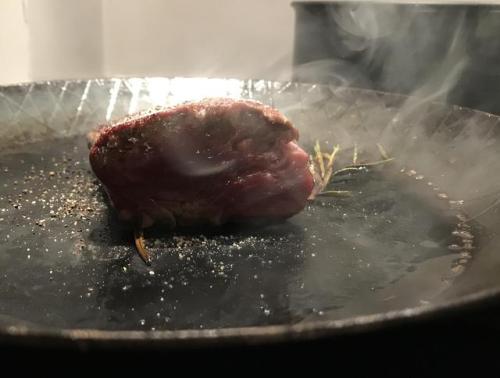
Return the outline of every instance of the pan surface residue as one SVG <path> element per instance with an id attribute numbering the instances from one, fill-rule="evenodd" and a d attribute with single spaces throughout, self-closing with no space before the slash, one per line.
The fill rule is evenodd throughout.
<path id="1" fill-rule="evenodd" d="M 66 329 L 141 330 L 217 329 L 231 327 L 301 324 L 336 325 L 322 320 L 352 319 L 362 315 L 398 311 L 436 305 L 496 287 L 500 258 L 497 252 L 499 187 L 494 173 L 500 169 L 500 123 L 497 117 L 466 109 L 378 92 L 320 85 L 254 80 L 136 78 L 38 83 L 0 88 L 0 323 L 0 334 L 13 325 Z M 395 161 L 354 173 L 335 176 L 329 189 L 352 192 L 352 197 L 318 197 L 304 211 L 284 222 L 264 225 L 229 225 L 219 228 L 164 230 L 158 228 L 147 231 L 147 246 L 153 257 L 152 267 L 146 267 L 135 252 L 131 230 L 118 222 L 89 166 L 85 134 L 97 124 L 155 106 L 166 106 L 210 96 L 256 99 L 281 110 L 300 131 L 300 144 L 311 153 L 317 139 L 328 149 L 339 143 L 344 153 L 336 168 L 348 163 L 347 151 L 356 144 L 361 161 L 369 149 L 380 142 Z M 465 222 L 469 215 L 477 215 L 473 222 Z"/>
<path id="2" fill-rule="evenodd" d="M 0 311 L 4 320 L 17 319 L 30 324 L 62 328 L 139 329 L 147 330 L 212 328 L 291 323 L 315 319 L 333 319 L 429 302 L 449 285 L 458 271 L 454 264 L 460 255 L 449 246 L 455 243 L 458 224 L 457 212 L 444 205 L 429 186 L 393 167 L 337 177 L 332 184 L 336 189 L 349 190 L 354 194 L 349 198 L 319 198 L 298 215 L 283 223 L 257 226 L 231 225 L 218 229 L 179 230 L 174 233 L 157 229 L 149 233 L 148 246 L 154 258 L 152 267 L 146 267 L 134 252 L 130 231 L 116 221 L 97 182 L 89 169 L 84 137 L 49 140 L 25 145 L 1 156 L 3 184 L 0 188 L 0 238 L 3 248 L 0 258 L 0 274 L 5 284 L 0 287 Z"/>

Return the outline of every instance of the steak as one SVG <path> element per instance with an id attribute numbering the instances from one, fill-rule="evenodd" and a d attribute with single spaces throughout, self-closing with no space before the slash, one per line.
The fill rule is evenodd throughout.
<path id="1" fill-rule="evenodd" d="M 118 122 L 104 125 L 90 134 L 91 144 L 89 158 L 93 171 L 104 187 L 112 205 L 116 210 L 121 220 L 133 222 L 138 227 L 145 228 L 159 222 L 166 222 L 175 225 L 213 224 L 218 225 L 227 222 L 257 219 L 286 219 L 301 211 L 305 206 L 314 186 L 313 177 L 310 170 L 308 154 L 297 145 L 298 132 L 286 118 L 275 109 L 255 101 L 216 98 L 186 103 L 170 108 L 156 109 L 130 116 Z"/>

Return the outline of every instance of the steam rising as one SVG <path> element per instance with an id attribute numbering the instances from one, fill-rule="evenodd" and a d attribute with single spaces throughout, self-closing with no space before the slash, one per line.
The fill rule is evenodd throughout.
<path id="1" fill-rule="evenodd" d="M 340 102 L 350 102 L 359 110 L 359 117 L 354 121 L 352 113 L 347 120 L 342 113 L 337 113 L 333 105 L 326 109 L 335 125 L 330 135 L 331 142 L 351 146 L 356 142 L 368 144 L 378 141 L 400 155 L 399 159 L 421 169 L 430 177 L 437 176 L 443 187 L 449 187 L 452 165 L 461 161 L 471 168 L 466 173 L 461 169 L 452 190 L 457 196 L 467 198 L 481 187 L 499 187 L 496 178 L 484 181 L 484 171 L 498 166 L 497 159 L 484 150 L 485 135 L 494 131 L 496 121 L 477 123 L 478 119 L 471 116 L 467 109 L 454 111 L 469 120 L 465 121 L 459 116 L 447 116 L 452 111 L 443 104 L 467 103 L 468 77 L 471 65 L 477 64 L 477 57 L 472 54 L 479 49 L 472 44 L 480 42 L 478 35 L 487 36 L 494 26 L 486 12 L 465 7 L 453 7 L 412 4 L 343 3 L 339 5 L 324 6 L 321 10 L 297 6 L 296 45 L 294 78 L 300 81 L 329 83 L 331 90 Z M 369 102 L 354 98 L 342 87 L 359 87 L 409 95 L 401 98 L 396 112 L 389 115 L 382 110 L 386 105 L 375 106 L 377 96 L 374 92 Z M 304 121 L 304 133 L 322 133 L 310 117 Z M 465 155 L 474 153 L 482 155 L 483 164 L 462 161 Z M 285 110 L 300 118 L 299 112 L 294 106 Z M 320 100 L 308 94 L 312 106 L 316 106 Z M 360 124 L 355 132 L 351 126 L 353 122 Z M 445 146 L 451 136 L 453 142 Z M 483 176 L 483 182 L 478 182 L 479 176 Z M 436 126 L 436 118 L 442 120 Z M 478 96 L 474 101 L 482 101 Z"/>
<path id="2" fill-rule="evenodd" d="M 303 8 L 297 8 L 298 16 L 294 78 L 298 81 L 329 84 L 328 89 L 317 87 L 304 91 L 301 106 L 316 109 L 316 114 L 292 105 L 285 110 L 298 126 L 306 143 L 313 143 L 308 137 L 313 136 L 332 145 L 338 143 L 348 150 L 356 143 L 366 152 L 376 143 L 382 143 L 395 158 L 404 175 L 423 191 L 435 191 L 436 197 L 459 209 L 490 230 L 497 227 L 500 204 L 500 183 L 496 174 L 500 167 L 498 141 L 499 122 L 497 118 L 452 105 L 466 105 L 493 112 L 500 112 L 500 107 L 484 94 L 472 96 L 483 83 L 471 81 L 471 67 L 478 66 L 477 47 L 479 30 L 492 30 L 491 21 L 481 13 L 462 8 L 444 8 L 413 5 L 364 3 L 335 5 L 323 8 L 323 13 L 309 13 Z M 426 289 L 411 283 L 406 296 L 421 298 Z M 426 280 L 441 274 L 423 269 Z M 367 88 L 377 90 L 359 92 L 345 87 Z M 325 113 L 332 125 L 327 126 L 321 121 Z M 375 91 L 398 93 L 409 96 L 386 95 Z M 376 244 L 369 240 L 372 252 L 377 253 Z M 428 268 L 439 266 L 440 262 L 434 259 Z M 483 265 L 475 270 L 480 273 L 489 269 Z M 363 311 L 370 305 L 366 301 L 359 306 Z M 394 299 L 386 293 L 377 299 L 381 304 L 384 296 Z M 500 71 L 493 65 L 490 69 L 498 75 Z M 319 269 L 316 265 L 311 271 L 311 277 Z M 491 256 L 491 262 L 498 262 L 498 257 Z M 332 96 L 335 100 L 324 100 Z M 474 275 L 473 267 L 469 274 Z"/>
<path id="3" fill-rule="evenodd" d="M 300 81 L 329 83 L 339 86 L 350 86 L 406 94 L 421 98 L 422 102 L 438 101 L 478 107 L 477 98 L 470 100 L 470 67 L 479 62 L 471 60 L 481 28 L 488 30 L 488 18 L 475 9 L 417 4 L 378 4 L 369 2 L 332 4 L 318 8 L 297 6 L 294 78 Z"/>

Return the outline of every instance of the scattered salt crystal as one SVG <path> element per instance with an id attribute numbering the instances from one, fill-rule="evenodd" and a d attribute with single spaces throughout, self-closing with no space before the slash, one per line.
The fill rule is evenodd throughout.
<path id="1" fill-rule="evenodd" d="M 463 230 L 456 230 L 452 232 L 453 235 L 465 239 L 473 239 L 474 237 L 470 232 Z"/>

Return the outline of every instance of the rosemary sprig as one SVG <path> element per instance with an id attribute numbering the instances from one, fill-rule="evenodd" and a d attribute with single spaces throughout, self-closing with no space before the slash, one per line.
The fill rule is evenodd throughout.
<path id="1" fill-rule="evenodd" d="M 315 145 L 314 148 L 316 155 L 316 160 L 318 164 L 320 171 L 320 176 L 323 177 L 324 177 L 325 173 L 325 170 L 323 158 L 323 153 L 322 155 L 320 144 L 318 140 L 317 140 Z"/>
<path id="2" fill-rule="evenodd" d="M 330 190 L 328 191 L 324 191 L 317 194 L 317 196 L 340 197 L 352 197 L 353 195 L 351 191 L 339 190 Z"/>
<path id="3" fill-rule="evenodd" d="M 328 162 L 326 167 L 326 171 L 323 179 L 325 184 L 325 188 L 327 186 L 331 178 L 333 171 L 333 167 L 337 153 L 341 150 L 339 145 L 335 145 L 332 152 L 329 157 Z"/>
<path id="4" fill-rule="evenodd" d="M 371 162 L 357 164 L 353 164 L 345 167 L 346 168 L 359 168 L 370 167 L 385 164 L 389 162 L 394 161 L 394 158 L 387 158 L 387 159 Z"/>
<path id="5" fill-rule="evenodd" d="M 384 147 L 379 143 L 377 143 L 377 147 L 382 158 L 382 160 L 363 163 L 358 163 L 358 157 L 359 157 L 357 144 L 355 143 L 353 147 L 352 164 L 334 171 L 334 165 L 337 156 L 341 150 L 340 145 L 335 145 L 331 153 L 322 152 L 320 143 L 317 140 L 314 147 L 314 155 L 311 159 L 313 162 L 312 166 L 316 182 L 315 188 L 311 196 L 312 199 L 318 196 L 324 196 L 349 197 L 353 194 L 349 191 L 325 190 L 333 177 L 341 174 L 358 172 L 361 170 L 388 163 L 394 160 L 394 158 L 390 157 Z"/>
<path id="6" fill-rule="evenodd" d="M 332 177 L 344 173 L 353 172 L 357 172 L 361 170 L 366 168 L 384 164 L 390 162 L 394 160 L 394 158 L 387 158 L 389 159 L 372 162 L 367 163 L 353 164 L 345 167 L 334 172 L 333 171 Z"/>
<path id="7" fill-rule="evenodd" d="M 382 156 L 383 160 L 387 160 L 391 158 L 390 157 L 382 145 L 383 144 L 377 143 L 377 147 L 379 151 L 381 156 Z"/>
<path id="8" fill-rule="evenodd" d="M 361 170 L 362 170 L 366 169 L 364 165 L 360 165 L 358 166 L 350 166 L 342 168 L 334 172 L 333 171 L 332 177 L 345 173 L 353 173 L 358 172 Z"/>

